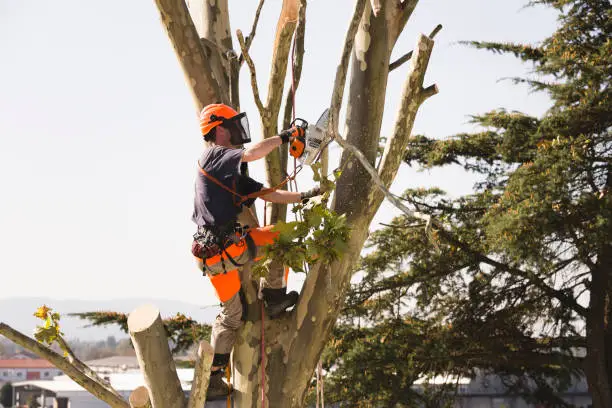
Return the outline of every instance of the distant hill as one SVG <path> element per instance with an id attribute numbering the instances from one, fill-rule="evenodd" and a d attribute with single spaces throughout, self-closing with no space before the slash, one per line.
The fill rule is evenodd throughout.
<path id="1" fill-rule="evenodd" d="M 62 315 L 61 324 L 62 330 L 68 340 L 77 339 L 84 341 L 93 341 L 106 340 L 108 336 L 114 336 L 118 339 L 128 336 L 115 326 L 105 327 L 86 327 L 86 321 L 66 316 L 70 313 L 96 311 L 114 311 L 128 313 L 138 306 L 147 303 L 153 304 L 159 308 L 163 318 L 172 316 L 179 312 L 191 317 L 202 323 L 212 323 L 221 308 L 217 306 L 201 306 L 178 301 L 162 299 L 126 299 L 104 300 L 63 300 L 48 298 L 22 298 L 14 298 L 0 299 L 0 321 L 5 323 L 27 335 L 31 335 L 36 325 L 41 321 L 31 315 L 40 306 L 44 304 L 58 312 Z"/>

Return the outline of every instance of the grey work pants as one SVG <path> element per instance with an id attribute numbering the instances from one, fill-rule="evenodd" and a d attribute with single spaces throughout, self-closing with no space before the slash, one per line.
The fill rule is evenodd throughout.
<path id="1" fill-rule="evenodd" d="M 227 301 L 222 304 L 221 312 L 216 318 L 212 327 L 211 342 L 216 354 L 229 354 L 233 347 L 237 337 L 238 332 L 242 325 L 242 304 L 239 292 Z M 286 281 L 284 268 L 278 267 L 272 267 L 266 279 L 265 287 L 276 289 L 286 287 Z M 247 268 L 250 268 L 250 262 L 240 269 L 241 280 L 247 274 Z"/>

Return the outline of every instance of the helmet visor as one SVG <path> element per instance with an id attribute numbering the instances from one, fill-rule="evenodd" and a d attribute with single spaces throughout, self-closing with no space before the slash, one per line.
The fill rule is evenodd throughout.
<path id="1" fill-rule="evenodd" d="M 240 145 L 251 142 L 250 132 L 248 120 L 246 113 L 243 112 L 229 119 L 223 119 L 223 125 L 230 133 L 230 143 L 235 146 Z"/>

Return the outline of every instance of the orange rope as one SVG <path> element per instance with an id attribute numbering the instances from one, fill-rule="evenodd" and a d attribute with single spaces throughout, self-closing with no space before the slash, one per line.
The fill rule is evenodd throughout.
<path id="1" fill-rule="evenodd" d="M 265 408 L 265 327 L 264 329 L 265 324 L 264 319 L 265 311 L 264 302 L 262 298 L 261 303 L 261 368 L 262 366 L 261 373 L 261 407 Z"/>
<path id="2" fill-rule="evenodd" d="M 231 396 L 232 392 L 231 373 L 231 369 L 232 365 L 231 362 L 228 362 L 228 366 L 226 368 L 226 378 L 228 383 L 229 391 L 227 398 L 226 406 L 227 408 L 231 408 L 231 403 L 232 401 Z"/>

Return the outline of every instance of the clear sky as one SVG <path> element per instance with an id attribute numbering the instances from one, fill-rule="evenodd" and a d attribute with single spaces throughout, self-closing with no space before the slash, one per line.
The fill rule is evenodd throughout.
<path id="1" fill-rule="evenodd" d="M 195 110 L 182 73 L 152 0 L 62 1 L 0 0 L 0 297 L 51 296 L 58 298 L 103 299 L 138 297 L 168 298 L 206 305 L 216 303 L 210 283 L 198 273 L 189 250 L 194 228 L 191 218 L 196 160 L 202 147 Z M 493 40 L 537 43 L 555 29 L 555 14 L 546 8 L 524 8 L 525 0 L 421 0 L 393 52 L 396 57 L 412 49 L 420 32 L 428 33 L 440 22 L 444 27 L 437 37 L 425 84 L 437 83 L 441 93 L 425 102 L 417 117 L 414 132 L 440 137 L 472 129 L 468 116 L 500 107 L 538 114 L 547 108 L 547 98 L 498 79 L 527 73 L 530 69 L 509 56 L 497 56 L 455 44 L 461 40 Z M 305 64 L 296 104 L 298 116 L 314 121 L 329 103 L 333 80 L 354 0 L 309 0 Z M 454 195 L 467 192 L 475 179 L 453 167 L 424 173 L 402 168 L 392 190 L 399 194 L 405 187 L 437 185 Z M 251 53 L 257 65 L 260 88 L 265 96 L 274 31 L 282 0 L 266 1 Z M 391 130 L 408 65 L 391 73 L 382 133 Z M 248 34 L 258 1 L 254 0 L 230 0 L 231 26 Z M 242 109 L 249 114 L 254 141 L 259 139 L 259 125 L 245 65 L 241 73 Z M 392 206 L 385 204 L 375 222 L 387 220 L 394 214 Z M 263 166 L 252 166 L 255 177 L 263 180 Z M 310 188 L 308 177 L 299 182 L 302 189 Z M 303 275 L 296 275 L 294 286 L 303 280 Z"/>

